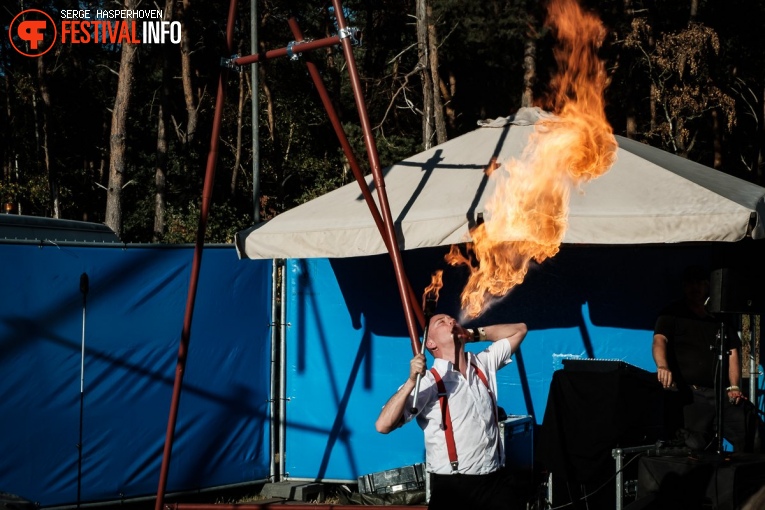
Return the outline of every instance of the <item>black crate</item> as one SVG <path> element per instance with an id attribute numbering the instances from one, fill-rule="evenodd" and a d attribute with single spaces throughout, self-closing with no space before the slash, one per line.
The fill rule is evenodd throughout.
<path id="1" fill-rule="evenodd" d="M 425 478 L 426 474 L 424 464 L 420 463 L 414 465 L 397 468 L 361 476 L 358 479 L 358 493 L 388 494 L 406 490 L 421 489 L 425 488 Z"/>
<path id="2" fill-rule="evenodd" d="M 509 415 L 506 420 L 499 423 L 500 431 L 500 436 L 505 453 L 505 465 L 511 469 L 522 471 L 533 471 L 534 445 L 534 421 L 532 416 L 526 415 Z"/>

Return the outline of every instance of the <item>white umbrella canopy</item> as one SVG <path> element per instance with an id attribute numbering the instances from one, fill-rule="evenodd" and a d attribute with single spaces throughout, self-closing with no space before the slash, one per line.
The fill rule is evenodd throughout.
<path id="1" fill-rule="evenodd" d="M 617 136 L 618 149 L 616 162 L 606 174 L 585 184 L 571 195 L 568 225 L 563 244 L 638 244 L 704 241 L 738 241 L 748 236 L 757 239 L 765 237 L 765 189 L 721 172 L 638 142 Z M 401 250 L 447 245 L 470 241 L 469 228 L 475 226 L 496 183 L 484 173 L 493 160 L 500 164 L 520 157 L 537 120 L 549 115 L 537 109 L 521 109 L 516 115 L 489 122 L 476 130 L 394 164 L 384 172 L 387 195 Z M 269 221 L 238 233 L 236 243 L 240 258 L 336 258 L 380 254 L 388 251 L 357 184 L 353 182 L 277 216 Z M 372 176 L 367 176 L 367 184 L 373 185 Z M 375 188 L 371 191 L 377 201 Z"/>

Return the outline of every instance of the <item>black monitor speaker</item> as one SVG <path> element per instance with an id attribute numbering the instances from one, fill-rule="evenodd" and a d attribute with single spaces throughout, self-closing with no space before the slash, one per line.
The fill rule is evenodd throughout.
<path id="1" fill-rule="evenodd" d="M 707 309 L 713 313 L 756 314 L 762 314 L 765 310 L 765 300 L 763 296 L 765 292 L 765 285 L 757 272 L 751 272 L 729 268 L 721 268 L 713 271 L 710 276 L 710 294 Z"/>

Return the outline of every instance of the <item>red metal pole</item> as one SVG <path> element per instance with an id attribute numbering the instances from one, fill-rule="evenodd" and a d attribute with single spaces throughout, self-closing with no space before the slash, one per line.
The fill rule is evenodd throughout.
<path id="1" fill-rule="evenodd" d="M 256 510 L 281 509 L 291 506 L 282 501 L 272 502 L 267 503 L 216 504 L 184 503 L 169 503 L 164 506 L 165 510 Z M 302 510 L 358 510 L 361 508 L 364 510 L 410 510 L 425 509 L 426 505 L 345 505 L 323 504 L 301 504 L 294 505 Z"/>
<path id="2" fill-rule="evenodd" d="M 413 354 L 420 353 L 420 341 L 412 310 L 413 306 L 405 284 L 406 278 L 391 215 L 383 176 L 381 171 L 379 159 L 363 96 L 350 40 L 347 36 L 348 29 L 340 0 L 332 0 L 340 34 L 346 33 L 346 37 L 340 37 L 347 64 L 350 79 L 359 116 L 370 166 L 377 189 L 378 199 L 388 241 L 389 252 L 393 261 L 395 274 L 403 307 L 410 338 Z"/>
<path id="3" fill-rule="evenodd" d="M 208 156 L 198 228 L 187 297 L 186 307 L 176 367 L 176 371 L 162 460 L 155 510 L 162 510 L 167 481 L 182 386 L 191 334 L 191 327 L 204 245 L 204 241 L 211 200 L 218 154 L 219 137 L 226 90 L 227 70 L 221 67 L 219 74 L 218 86 L 209 152 Z M 229 9 L 226 41 L 228 52 L 232 51 L 237 0 L 231 0 Z"/>
<path id="4" fill-rule="evenodd" d="M 313 41 L 299 43 L 292 46 L 268 51 L 263 54 L 257 54 L 240 57 L 233 59 L 233 63 L 240 66 L 274 58 L 289 56 L 290 52 L 295 54 L 340 44 L 340 36 L 332 36 L 332 37 L 320 39 Z"/>
<path id="5" fill-rule="evenodd" d="M 364 178 L 359 164 L 327 91 L 317 67 L 314 63 L 306 60 L 307 68 L 335 131 L 353 174 L 360 188 L 366 203 L 389 252 L 391 251 L 390 241 L 385 232 L 385 225 Z M 417 305 L 418 299 L 405 274 L 405 283 L 411 302 L 414 306 L 412 307 L 421 328 L 425 328 L 425 321 L 422 309 Z M 296 41 L 300 43 L 303 39 L 303 35 L 295 18 L 290 18 L 288 22 Z"/>

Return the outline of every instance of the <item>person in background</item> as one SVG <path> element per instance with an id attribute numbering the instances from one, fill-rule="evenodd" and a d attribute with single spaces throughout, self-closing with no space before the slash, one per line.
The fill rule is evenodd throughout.
<path id="1" fill-rule="evenodd" d="M 513 508 L 512 476 L 504 468 L 504 457 L 499 432 L 496 372 L 510 363 L 512 354 L 516 352 L 528 332 L 525 324 L 499 324 L 471 330 L 460 326 L 453 317 L 439 313 L 431 318 L 425 345 L 434 358 L 433 367 L 427 371 L 425 355 L 419 353 L 410 362 L 408 378 L 384 406 L 376 422 L 376 430 L 386 434 L 415 418 L 424 432 L 426 452 L 426 468 L 430 477 L 430 494 L 429 509 L 478 508 L 486 510 Z M 492 342 L 485 350 L 477 354 L 465 351 L 465 344 L 474 341 Z M 416 401 L 418 409 L 413 409 L 415 388 L 418 375 L 422 378 Z"/>
<path id="2" fill-rule="evenodd" d="M 690 266 L 684 271 L 682 279 L 682 298 L 661 311 L 655 324 L 652 351 L 657 370 L 657 378 L 664 388 L 677 391 L 666 395 L 669 405 L 665 413 L 665 421 L 670 422 L 687 446 L 696 450 L 704 450 L 713 445 L 716 436 L 717 414 L 716 400 L 718 393 L 723 396 L 723 437 L 729 441 L 735 451 L 753 451 L 753 428 L 744 412 L 745 398 L 741 390 L 740 341 L 737 332 L 720 317 L 712 314 L 706 308 L 710 288 L 708 272 L 698 266 Z M 720 332 L 724 333 L 728 355 L 726 372 L 720 387 L 716 382 L 718 370 Z"/>

